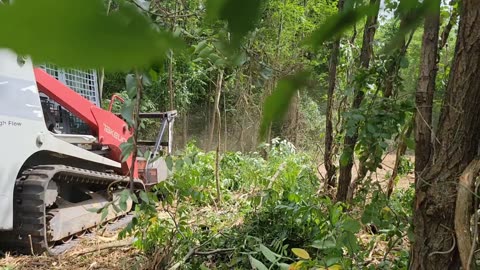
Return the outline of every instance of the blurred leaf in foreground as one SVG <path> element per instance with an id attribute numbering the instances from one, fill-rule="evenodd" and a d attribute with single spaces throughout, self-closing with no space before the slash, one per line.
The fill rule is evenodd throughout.
<path id="1" fill-rule="evenodd" d="M 312 35 L 307 39 L 307 43 L 311 45 L 314 49 L 318 49 L 326 40 L 332 39 L 340 35 L 355 24 L 366 16 L 378 13 L 379 4 L 370 4 L 370 5 L 348 8 L 339 13 L 332 16 L 325 21 L 318 29 L 314 31 Z"/>
<path id="2" fill-rule="evenodd" d="M 260 136 L 264 138 L 266 134 L 268 128 L 270 124 L 274 121 L 281 120 L 284 116 L 288 109 L 290 102 L 296 91 L 305 86 L 306 86 L 309 74 L 308 72 L 301 72 L 294 75 L 286 77 L 279 81 L 274 91 L 265 101 L 262 120 L 260 130 Z"/>
<path id="3" fill-rule="evenodd" d="M 231 44 L 235 47 L 239 47 L 243 38 L 247 35 L 249 31 L 253 30 L 260 17 L 262 0 L 207 0 L 207 16 L 211 19 L 220 19 L 228 22 L 228 29 L 231 34 Z"/>
<path id="4" fill-rule="evenodd" d="M 148 18 L 138 12 L 133 5 L 121 2 L 118 10 L 110 13 L 108 17 L 102 0 L 65 1 L 49 0 L 16 0 L 12 5 L 0 5 L 0 47 L 10 48 L 20 54 L 30 55 L 37 62 L 51 62 L 61 66 L 84 68 L 104 67 L 109 70 L 125 70 L 135 66 L 146 66 L 161 61 L 165 56 L 166 51 L 170 48 L 180 47 L 182 43 L 167 33 L 156 30 Z"/>

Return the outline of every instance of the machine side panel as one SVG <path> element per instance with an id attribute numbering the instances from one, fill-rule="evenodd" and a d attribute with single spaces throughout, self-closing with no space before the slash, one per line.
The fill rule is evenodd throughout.
<path id="1" fill-rule="evenodd" d="M 30 60 L 18 58 L 16 54 L 6 49 L 0 49 L 0 151 L 1 155 L 0 162 L 0 230 L 11 230 L 13 225 L 13 194 L 16 179 L 25 161 L 32 155 L 39 151 L 50 151 L 117 168 L 122 167 L 119 163 L 58 139 L 46 127 L 32 64 Z M 89 105 L 86 109 L 90 112 L 91 120 L 96 121 L 89 109 L 93 104 L 83 98 Z"/>
<path id="2" fill-rule="evenodd" d="M 25 160 L 31 155 L 38 150 L 36 143 L 36 137 L 39 132 L 49 132 L 46 128 L 38 92 L 33 72 L 32 64 L 29 59 L 21 59 L 15 54 L 7 50 L 0 49 L 0 151 L 2 155 L 0 162 L 0 230 L 5 230 L 12 229 L 13 223 L 13 194 L 15 182 L 18 173 Z"/>

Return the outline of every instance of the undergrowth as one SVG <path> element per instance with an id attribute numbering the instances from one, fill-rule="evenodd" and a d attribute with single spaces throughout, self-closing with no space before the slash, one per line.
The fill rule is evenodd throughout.
<path id="1" fill-rule="evenodd" d="M 265 145 L 257 152 L 247 154 L 236 152 L 221 154 L 220 169 L 220 199 L 218 201 L 215 177 L 215 152 L 204 153 L 192 143 L 188 145 L 183 153 L 167 160 L 168 165 L 172 172 L 172 177 L 156 186 L 152 192 L 140 193 L 139 197 L 144 203 L 135 205 L 135 218 L 120 236 L 135 235 L 134 245 L 152 258 L 150 268 L 169 269 L 377 269 L 406 269 L 408 261 L 407 244 L 410 226 L 412 189 L 397 191 L 388 200 L 380 185 L 368 180 L 364 186 L 369 192 L 359 192 L 352 206 L 334 202 L 322 192 L 322 184 L 316 173 L 316 166 L 309 156 L 299 152 L 287 141 L 273 140 L 270 145 Z"/>

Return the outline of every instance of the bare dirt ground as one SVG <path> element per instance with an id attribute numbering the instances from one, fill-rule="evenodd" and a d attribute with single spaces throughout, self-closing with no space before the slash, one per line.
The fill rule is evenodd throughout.
<path id="1" fill-rule="evenodd" d="M 384 158 L 381 164 L 382 168 L 378 168 L 376 172 L 371 174 L 370 176 L 372 180 L 377 181 L 385 188 L 387 184 L 395 163 L 395 153 L 388 153 Z M 414 175 L 411 171 L 408 175 L 400 177 L 398 182 L 395 187 L 399 189 L 407 189 L 410 185 L 410 184 L 414 183 Z M 326 173 L 325 168 L 322 164 L 318 169 L 319 171 L 320 177 L 323 177 Z M 359 165 L 358 162 L 356 162 L 352 172 L 352 178 L 356 177 L 357 173 L 357 169 Z M 411 161 L 409 162 L 414 162 L 414 157 L 410 155 L 405 156 Z"/>

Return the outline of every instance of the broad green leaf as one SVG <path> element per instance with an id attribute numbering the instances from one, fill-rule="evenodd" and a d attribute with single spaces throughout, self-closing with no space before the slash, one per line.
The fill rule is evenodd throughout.
<path id="1" fill-rule="evenodd" d="M 306 250 L 298 248 L 293 248 L 291 249 L 293 253 L 297 256 L 302 259 L 310 259 L 310 255 L 309 254 Z"/>
<path id="2" fill-rule="evenodd" d="M 35 62 L 51 62 L 64 67 L 91 68 L 98 68 L 103 67 L 108 70 L 127 70 L 134 66 L 141 67 L 161 62 L 164 58 L 168 49 L 181 47 L 183 43 L 166 32 L 156 30 L 149 19 L 144 15 L 132 4 L 125 1 L 118 1 L 119 8 L 107 15 L 106 8 L 102 0 L 63 1 L 53 0 L 16 0 L 10 5 L 0 5 L 0 47 L 9 48 L 21 55 L 30 55 Z"/>
<path id="3" fill-rule="evenodd" d="M 140 191 L 140 198 L 143 202 L 148 203 L 149 203 L 149 199 L 147 193 L 143 191 Z"/>
<path id="4" fill-rule="evenodd" d="M 340 166 L 345 167 L 351 159 L 350 156 L 350 152 L 349 152 L 346 150 L 344 150 L 341 155 L 340 158 Z"/>
<path id="5" fill-rule="evenodd" d="M 296 92 L 298 90 L 303 87 L 307 84 L 307 79 L 309 74 L 305 72 L 301 72 L 296 74 L 292 76 L 287 77 L 279 81 L 276 88 L 272 94 L 267 98 L 264 105 L 263 114 L 261 125 L 260 132 L 261 137 L 265 137 L 268 127 L 273 121 L 281 120 L 284 116 L 288 110 L 288 107 L 292 98 Z"/>
<path id="6" fill-rule="evenodd" d="M 208 266 L 207 268 L 203 263 L 201 266 L 200 264 L 200 270 L 209 270 Z"/>
<path id="7" fill-rule="evenodd" d="M 361 227 L 360 223 L 354 219 L 348 218 L 343 223 L 343 229 L 350 232 L 355 233 L 359 231 Z"/>
<path id="8" fill-rule="evenodd" d="M 357 7 L 358 8 L 349 8 L 335 15 L 331 16 L 316 30 L 313 33 L 307 40 L 307 44 L 309 44 L 315 49 L 319 49 L 322 44 L 326 41 L 333 38 L 338 37 L 344 32 L 366 16 L 373 15 L 378 12 L 379 8 L 379 0 L 378 0 L 376 4 Z"/>
<path id="9" fill-rule="evenodd" d="M 261 7 L 263 0 L 207 0 L 207 14 L 210 19 L 218 18 L 228 22 L 228 29 L 231 34 L 231 43 L 234 47 L 238 47 L 243 38 L 246 36 L 249 31 L 253 30 L 261 15 Z"/>
<path id="10" fill-rule="evenodd" d="M 168 170 L 172 171 L 173 169 L 173 160 L 171 156 L 167 156 L 165 159 L 165 160 Z"/>
<path id="11" fill-rule="evenodd" d="M 414 150 L 415 150 L 415 140 L 411 138 L 406 138 L 405 141 L 406 144 L 409 149 Z"/>
<path id="12" fill-rule="evenodd" d="M 127 99 L 122 105 L 120 112 L 123 119 L 131 126 L 133 126 L 133 118 L 134 102 L 132 102 L 132 100 Z"/>
<path id="13" fill-rule="evenodd" d="M 120 213 L 121 211 L 121 209 L 119 208 L 120 207 L 115 204 L 117 203 L 112 203 L 112 207 L 115 212 L 116 213 Z"/>
<path id="14" fill-rule="evenodd" d="M 290 269 L 290 265 L 285 263 L 278 263 L 277 266 L 278 266 L 280 270 L 288 270 Z"/>
<path id="15" fill-rule="evenodd" d="M 260 245 L 260 250 L 262 253 L 269 261 L 273 263 L 277 261 L 277 259 L 278 255 L 273 252 L 265 246 L 261 244 Z"/>
<path id="16" fill-rule="evenodd" d="M 315 240 L 312 244 L 311 246 L 317 249 L 321 249 L 319 250 L 334 248 L 336 247 L 336 242 L 332 239 L 325 239 L 323 240 Z"/>
<path id="17" fill-rule="evenodd" d="M 126 90 L 128 95 L 130 99 L 134 99 L 136 97 L 137 89 L 137 82 L 135 74 L 128 74 L 125 79 Z"/>
<path id="18" fill-rule="evenodd" d="M 195 47 L 194 53 L 195 52 L 196 53 L 198 53 L 203 50 L 207 47 L 207 40 L 202 40 L 202 41 L 198 43 Z"/>
<path id="19" fill-rule="evenodd" d="M 101 211 L 101 221 L 104 221 L 106 218 L 108 214 L 108 207 L 104 207 Z"/>
<path id="20" fill-rule="evenodd" d="M 249 259 L 252 267 L 254 268 L 252 269 L 263 270 L 268 270 L 268 268 L 261 262 L 253 257 L 249 255 Z"/>
<path id="21" fill-rule="evenodd" d="M 120 144 L 120 148 L 122 152 L 122 162 L 125 162 L 130 156 L 133 151 L 133 137 L 132 137 L 128 139 L 127 142 Z"/>

